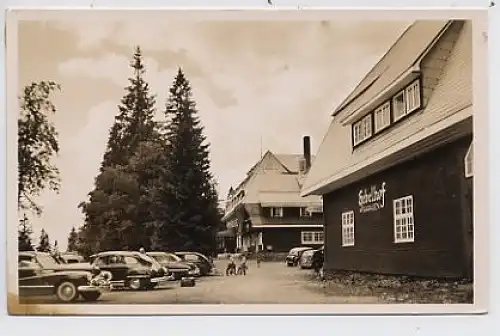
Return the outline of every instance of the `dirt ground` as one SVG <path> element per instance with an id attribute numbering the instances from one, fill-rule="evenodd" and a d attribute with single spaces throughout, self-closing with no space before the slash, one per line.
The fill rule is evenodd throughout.
<path id="1" fill-rule="evenodd" d="M 195 287 L 190 287 L 181 288 L 178 282 L 173 282 L 161 288 L 149 291 L 135 291 L 119 290 L 104 294 L 95 304 L 295 304 L 354 303 L 358 304 L 365 303 L 380 303 L 379 298 L 372 296 L 366 296 L 326 295 L 309 284 L 307 276 L 311 271 L 288 267 L 282 262 L 268 262 L 262 263 L 260 268 L 256 267 L 255 261 L 249 261 L 249 268 L 247 276 L 230 276 L 220 275 L 198 278 Z M 55 303 L 55 299 L 39 298 L 32 298 L 24 302 Z M 224 271 L 227 261 L 217 260 L 216 265 L 220 273 Z"/>
<path id="2" fill-rule="evenodd" d="M 227 260 L 215 260 L 219 275 L 198 278 L 195 287 L 181 288 L 179 282 L 171 282 L 155 290 L 143 291 L 117 290 L 105 294 L 94 304 L 326 304 L 347 304 L 414 303 L 461 303 L 472 302 L 471 290 L 467 286 L 431 281 L 417 282 L 404 281 L 385 277 L 347 274 L 328 281 L 321 281 L 314 277 L 312 270 L 302 270 L 297 267 L 288 267 L 282 262 L 264 262 L 258 269 L 254 260 L 249 261 L 249 268 L 247 276 L 223 276 Z M 25 298 L 24 303 L 56 303 L 55 298 Z"/>

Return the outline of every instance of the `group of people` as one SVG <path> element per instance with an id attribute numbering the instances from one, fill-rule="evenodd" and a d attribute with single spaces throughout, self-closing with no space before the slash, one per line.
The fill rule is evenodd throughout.
<path id="1" fill-rule="evenodd" d="M 246 275 L 248 270 L 247 259 L 245 253 L 235 253 L 229 255 L 229 261 L 226 268 L 226 276 L 233 275 Z M 257 268 L 259 268 L 262 260 L 262 256 L 261 253 L 256 253 L 256 262 Z"/>

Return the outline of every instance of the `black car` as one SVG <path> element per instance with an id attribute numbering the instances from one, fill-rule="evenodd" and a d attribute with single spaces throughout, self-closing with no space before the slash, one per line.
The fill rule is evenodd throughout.
<path id="1" fill-rule="evenodd" d="M 193 263 L 185 262 L 179 257 L 174 254 L 165 252 L 147 252 L 146 254 L 154 259 L 163 266 L 169 270 L 169 275 L 173 276 L 175 280 L 179 280 L 184 277 L 195 276 L 200 276 L 200 269 Z"/>
<path id="2" fill-rule="evenodd" d="M 295 247 L 291 249 L 286 257 L 286 265 L 290 267 L 297 266 L 302 255 L 302 253 L 308 250 L 312 250 L 312 248 L 310 247 Z"/>
<path id="3" fill-rule="evenodd" d="M 195 264 L 200 270 L 200 275 L 205 276 L 211 274 L 214 270 L 214 266 L 211 260 L 206 256 L 198 252 L 175 252 L 174 254 L 180 258 L 181 258 L 183 262 L 187 262 Z"/>
<path id="4" fill-rule="evenodd" d="M 151 289 L 160 284 L 174 279 L 168 275 L 168 270 L 162 266 L 152 258 L 138 252 L 130 251 L 107 251 L 91 256 L 91 262 L 93 266 L 96 266 L 103 270 L 110 272 L 112 276 L 111 284 L 113 288 L 120 287 L 128 288 L 134 290 L 147 289 Z"/>
<path id="5" fill-rule="evenodd" d="M 59 301 L 66 303 L 72 302 L 76 300 L 80 297 L 86 301 L 94 301 L 98 299 L 102 293 L 110 289 L 110 281 L 111 275 L 96 268 L 89 270 L 79 270 L 67 269 L 62 265 L 58 264 L 50 254 L 42 252 L 27 251 L 25 252 L 19 252 L 18 265 L 18 283 L 20 296 L 36 296 L 55 295 Z"/>

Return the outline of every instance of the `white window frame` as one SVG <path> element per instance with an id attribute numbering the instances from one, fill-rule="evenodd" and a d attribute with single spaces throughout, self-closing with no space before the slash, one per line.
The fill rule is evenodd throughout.
<path id="1" fill-rule="evenodd" d="M 417 79 L 405 88 L 405 97 L 404 97 L 406 105 L 406 114 L 408 114 L 412 112 L 421 107 L 420 90 L 420 81 Z"/>
<path id="2" fill-rule="evenodd" d="M 301 234 L 301 242 L 303 245 L 312 244 L 324 244 L 324 232 L 322 231 L 302 231 Z"/>
<path id="3" fill-rule="evenodd" d="M 395 243 L 413 243 L 415 238 L 414 211 L 414 204 L 412 194 L 407 196 L 403 197 L 393 200 L 394 240 Z M 406 233 L 406 237 L 403 237 L 403 233 Z"/>
<path id="4" fill-rule="evenodd" d="M 300 217 L 308 217 L 306 218 L 312 217 L 312 212 L 307 209 L 309 208 L 305 207 L 301 207 L 299 208 L 300 210 Z"/>
<path id="5" fill-rule="evenodd" d="M 406 104 L 405 90 L 403 90 L 399 92 L 392 98 L 392 103 L 393 109 L 392 107 L 394 121 L 397 121 L 404 117 L 407 113 Z M 397 98 L 399 97 L 402 96 L 403 100 L 402 106 L 403 110 L 402 112 L 397 110 L 396 99 Z"/>
<path id="6" fill-rule="evenodd" d="M 284 213 L 283 207 L 270 207 L 270 216 L 274 218 L 282 218 Z"/>
<path id="7" fill-rule="evenodd" d="M 473 143 L 472 141 L 468 149 L 464 158 L 464 173 L 466 178 L 474 177 L 473 176 L 474 169 L 473 166 Z"/>
<path id="8" fill-rule="evenodd" d="M 371 114 L 369 114 L 364 117 L 355 123 L 353 125 L 352 130 L 353 138 L 353 142 L 354 146 L 358 145 L 372 136 L 372 118 Z"/>
<path id="9" fill-rule="evenodd" d="M 355 222 L 354 211 L 350 210 L 352 211 L 343 212 L 341 216 L 342 241 L 342 245 L 343 247 L 354 246 L 355 244 Z"/>
<path id="10" fill-rule="evenodd" d="M 375 133 L 376 133 L 390 126 L 391 122 L 391 114 L 390 103 L 389 101 L 378 107 L 374 112 L 374 129 Z"/>

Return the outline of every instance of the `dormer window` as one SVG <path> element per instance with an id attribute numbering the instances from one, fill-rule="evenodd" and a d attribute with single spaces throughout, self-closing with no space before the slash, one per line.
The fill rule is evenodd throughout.
<path id="1" fill-rule="evenodd" d="M 388 127 L 389 126 L 391 121 L 390 116 L 390 104 L 388 101 L 375 110 L 374 115 L 374 127 L 375 133 L 376 133 Z"/>
<path id="2" fill-rule="evenodd" d="M 416 80 L 405 89 L 406 104 L 406 108 L 407 114 L 412 112 L 417 109 L 421 107 L 420 96 L 420 85 L 419 80 Z"/>
<path id="3" fill-rule="evenodd" d="M 391 97 L 387 97 L 387 101 L 365 116 L 352 124 L 352 141 L 353 147 L 356 147 L 370 138 L 388 128 L 399 120 L 422 107 L 421 96 L 420 79 L 418 78 Z"/>
<path id="4" fill-rule="evenodd" d="M 393 97 L 393 111 L 394 121 L 398 121 L 406 115 L 416 110 L 421 107 L 420 90 L 420 81 L 417 79 L 409 85 L 403 90 Z"/>
<path id="5" fill-rule="evenodd" d="M 406 115 L 405 93 L 405 91 L 404 90 L 400 91 L 397 95 L 393 97 L 392 101 L 393 105 L 393 111 L 394 121 L 396 121 L 400 119 Z"/>
<path id="6" fill-rule="evenodd" d="M 354 146 L 358 145 L 359 144 L 372 136 L 372 115 L 370 114 L 361 119 L 361 120 L 353 124 L 353 142 Z"/>

